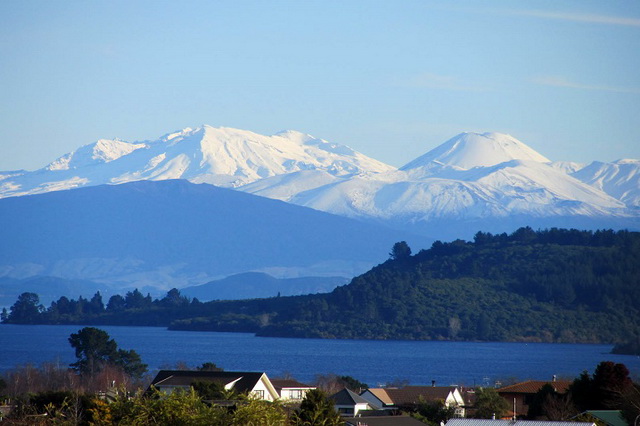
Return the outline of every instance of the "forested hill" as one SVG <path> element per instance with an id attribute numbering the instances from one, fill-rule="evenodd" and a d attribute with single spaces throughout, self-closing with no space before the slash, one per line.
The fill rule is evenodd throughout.
<path id="1" fill-rule="evenodd" d="M 401 242 L 394 246 L 389 260 L 330 293 L 320 295 L 203 303 L 173 296 L 174 304 L 168 298 L 149 302 L 143 307 L 122 305 L 116 310 L 108 308 L 81 315 L 61 315 L 52 307 L 29 322 L 109 324 L 167 325 L 175 329 L 234 331 L 252 331 L 264 336 L 388 339 L 432 339 L 617 343 L 638 334 L 640 326 L 640 232 L 586 231 L 555 229 L 535 231 L 529 228 L 522 228 L 511 234 L 494 235 L 478 232 L 473 241 L 435 242 L 431 248 L 412 255 L 409 247 Z M 11 309 L 7 322 L 20 322 Z"/>

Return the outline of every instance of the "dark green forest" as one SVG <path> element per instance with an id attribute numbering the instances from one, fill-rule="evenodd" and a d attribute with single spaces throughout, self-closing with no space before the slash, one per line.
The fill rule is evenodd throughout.
<path id="1" fill-rule="evenodd" d="M 392 249 L 388 260 L 328 294 L 235 301 L 201 302 L 181 296 L 179 290 L 173 289 L 163 298 L 154 300 L 136 290 L 123 296 L 112 296 L 105 306 L 99 293 L 91 299 L 70 300 L 64 296 L 47 308 L 39 305 L 37 294 L 24 293 L 3 317 L 3 322 L 10 323 L 82 324 L 91 325 L 152 325 L 184 330 L 231 331 L 253 332 L 263 336 L 377 339 L 461 340 L 610 343 L 625 343 L 638 338 L 640 327 L 640 233 L 625 231 L 590 231 L 555 229 L 535 231 L 527 227 L 508 234 L 477 233 L 472 241 L 434 242 L 432 247 L 412 255 L 410 247 L 403 242 L 397 243 Z"/>

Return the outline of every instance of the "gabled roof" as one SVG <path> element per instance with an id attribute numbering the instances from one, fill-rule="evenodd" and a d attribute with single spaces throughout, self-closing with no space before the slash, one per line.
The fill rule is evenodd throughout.
<path id="1" fill-rule="evenodd" d="M 623 418 L 620 410 L 590 410 L 580 414 L 587 414 L 602 421 L 610 426 L 628 426 L 627 421 Z"/>
<path id="2" fill-rule="evenodd" d="M 447 421 L 446 426 L 595 426 L 595 423 L 575 422 L 551 421 L 538 421 L 534 420 L 530 421 L 526 420 L 515 420 L 517 421 L 509 420 L 476 419 L 466 418 L 453 418 Z"/>
<path id="3" fill-rule="evenodd" d="M 424 423 L 414 418 L 407 416 L 385 416 L 381 417 L 377 416 L 374 417 L 370 416 L 360 416 L 362 417 L 343 418 L 347 425 L 352 425 L 357 426 L 361 425 L 374 426 L 424 426 Z"/>
<path id="4" fill-rule="evenodd" d="M 369 388 L 366 392 L 368 391 L 372 394 L 385 405 L 393 405 L 393 400 L 391 399 L 387 393 L 385 388 Z"/>
<path id="5" fill-rule="evenodd" d="M 572 382 L 564 380 L 550 381 L 531 380 L 522 382 L 496 389 L 498 393 L 513 393 L 534 394 L 538 392 L 544 385 L 548 384 L 554 387 L 557 393 L 565 393 L 568 389 Z"/>
<path id="6" fill-rule="evenodd" d="M 335 405 L 343 405 L 352 406 L 358 404 L 369 404 L 369 402 L 357 394 L 346 388 L 329 397 L 331 399 L 334 401 Z"/>
<path id="7" fill-rule="evenodd" d="M 307 384 L 302 383 L 292 379 L 270 379 L 273 386 L 277 389 L 289 388 L 298 389 L 315 389 L 315 387 Z"/>
<path id="8" fill-rule="evenodd" d="M 234 381 L 233 390 L 240 393 L 252 391 L 260 380 L 264 373 L 258 372 L 197 371 L 181 370 L 160 370 L 152 382 L 151 386 L 161 387 L 165 386 L 176 387 L 187 387 L 196 382 L 201 381 L 218 383 L 224 386 Z"/>
<path id="9" fill-rule="evenodd" d="M 455 391 L 456 387 L 444 387 L 422 386 L 408 386 L 401 388 L 386 388 L 384 389 L 389 398 L 395 406 L 410 404 L 415 404 L 419 403 L 421 399 L 425 401 L 445 400 L 449 395 L 450 393 Z"/>

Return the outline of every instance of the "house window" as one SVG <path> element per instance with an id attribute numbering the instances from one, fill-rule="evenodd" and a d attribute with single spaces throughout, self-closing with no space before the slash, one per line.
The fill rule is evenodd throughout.
<path id="1" fill-rule="evenodd" d="M 303 391 L 301 390 L 291 390 L 290 393 L 290 398 L 298 400 L 303 399 Z"/>
<path id="2" fill-rule="evenodd" d="M 256 397 L 260 399 L 264 399 L 264 390 L 254 390 L 253 393 Z"/>

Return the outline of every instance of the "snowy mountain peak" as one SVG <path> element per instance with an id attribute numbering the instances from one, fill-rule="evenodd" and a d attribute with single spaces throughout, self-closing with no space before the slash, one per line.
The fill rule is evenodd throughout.
<path id="1" fill-rule="evenodd" d="M 625 164 L 640 165 L 640 160 L 634 159 L 620 159 L 613 162 L 615 164 L 621 165 Z"/>
<path id="2" fill-rule="evenodd" d="M 138 149 L 145 148 L 147 145 L 143 143 L 131 143 L 116 139 L 100 139 L 94 143 L 86 145 L 73 152 L 64 155 L 48 165 L 45 169 L 50 171 L 75 169 L 98 163 L 108 163 L 129 154 Z"/>
<path id="3" fill-rule="evenodd" d="M 470 169 L 474 167 L 482 167 L 491 166 L 512 160 L 523 160 L 541 162 L 551 161 L 512 136 L 506 134 L 490 132 L 480 134 L 476 133 L 466 132 L 458 135 L 420 157 L 400 168 L 406 171 L 419 168 L 431 168 L 435 165 L 446 166 L 463 169 Z"/>
<path id="4" fill-rule="evenodd" d="M 59 158 L 40 171 L 17 174 L 3 174 L 0 189 L 0 197 L 32 194 L 102 184 L 117 184 L 141 180 L 185 179 L 197 183 L 207 183 L 225 187 L 237 187 L 266 178 L 300 171 L 313 170 L 322 171 L 337 177 L 386 172 L 395 168 L 359 153 L 348 147 L 319 139 L 307 134 L 290 130 L 269 136 L 234 128 L 203 125 L 195 128 L 186 128 L 166 134 L 156 140 L 131 143 L 115 139 L 102 139 L 82 147 Z"/>

